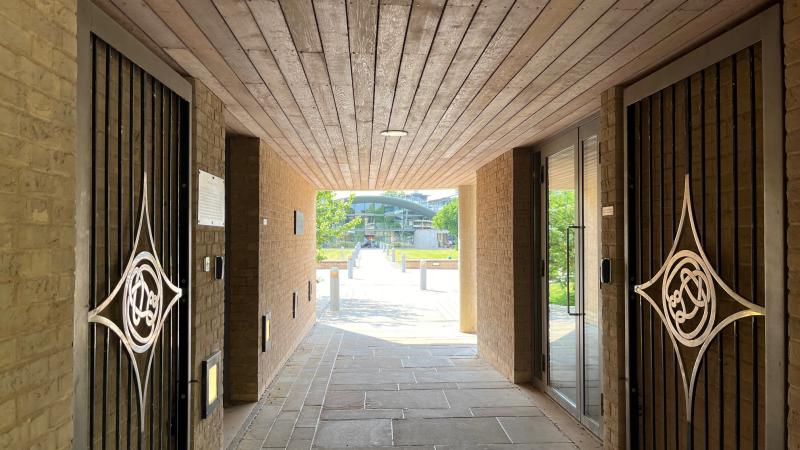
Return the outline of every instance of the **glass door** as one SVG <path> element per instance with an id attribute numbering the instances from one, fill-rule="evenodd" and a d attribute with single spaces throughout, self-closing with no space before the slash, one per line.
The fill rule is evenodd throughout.
<path id="1" fill-rule="evenodd" d="M 552 143 L 544 149 L 545 174 L 544 205 L 545 212 L 544 243 L 545 266 L 543 287 L 546 300 L 546 328 L 548 346 L 547 381 L 550 394 L 589 428 L 599 434 L 601 427 L 601 379 L 599 318 L 600 308 L 599 273 L 600 247 L 599 159 L 596 133 L 592 127 L 582 127 Z"/>

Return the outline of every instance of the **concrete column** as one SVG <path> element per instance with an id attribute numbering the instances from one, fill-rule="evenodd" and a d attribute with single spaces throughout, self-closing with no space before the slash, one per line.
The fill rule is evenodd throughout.
<path id="1" fill-rule="evenodd" d="M 335 268 L 330 269 L 330 311 L 335 312 L 339 312 L 340 285 L 339 272 L 338 268 L 334 267 Z"/>
<path id="2" fill-rule="evenodd" d="M 476 243 L 476 189 L 474 185 L 459 185 L 459 267 L 460 289 L 460 328 L 462 332 L 472 333 L 476 332 L 477 316 L 477 288 Z"/>
<path id="3" fill-rule="evenodd" d="M 426 290 L 427 288 L 427 270 L 425 266 L 425 260 L 421 260 L 419 261 L 420 267 L 420 289 L 422 290 Z"/>

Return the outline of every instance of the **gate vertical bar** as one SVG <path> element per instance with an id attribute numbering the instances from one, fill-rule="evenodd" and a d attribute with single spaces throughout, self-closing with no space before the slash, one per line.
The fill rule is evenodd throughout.
<path id="1" fill-rule="evenodd" d="M 95 170 L 97 159 L 97 119 L 96 115 L 97 105 L 97 75 L 96 71 L 97 61 L 97 42 L 96 38 L 92 33 L 91 38 L 92 63 L 91 68 L 92 73 L 91 90 L 91 154 L 91 250 L 90 283 L 91 287 L 90 296 L 90 309 L 96 308 L 97 300 L 96 291 L 97 269 L 96 229 L 97 189 L 97 175 Z M 94 448 L 94 427 L 95 415 L 94 406 L 95 400 L 96 344 L 96 325 L 92 323 L 89 327 L 89 384 L 88 388 L 89 394 L 89 433 L 88 442 L 90 450 Z"/>
<path id="2" fill-rule="evenodd" d="M 733 221 L 733 279 L 734 289 L 738 291 L 739 287 L 739 230 L 738 209 L 739 205 L 738 166 L 738 104 L 737 77 L 738 61 L 735 52 L 732 56 L 731 72 L 732 120 L 732 171 L 733 193 L 733 210 L 734 214 Z M 735 448 L 739 450 L 741 437 L 740 398 L 740 343 L 739 326 L 738 321 L 733 323 L 734 342 L 735 376 Z"/>
<path id="3" fill-rule="evenodd" d="M 109 117 L 110 99 L 110 50 L 108 44 L 105 44 L 105 58 L 104 85 L 105 89 L 104 108 L 104 210 L 103 218 L 104 234 L 104 274 L 105 296 L 109 295 L 111 283 L 110 278 L 110 218 L 109 173 L 109 155 L 110 121 Z M 103 450 L 107 449 L 108 389 L 108 377 L 109 355 L 110 336 L 108 328 L 104 326 L 104 345 L 103 349 L 102 410 L 101 426 L 102 432 L 101 441 Z"/>
<path id="4" fill-rule="evenodd" d="M 124 251 L 123 246 L 123 195 L 122 174 L 123 170 L 122 155 L 123 120 L 123 103 L 122 98 L 123 94 L 122 85 L 122 55 L 117 52 L 117 234 L 118 270 L 118 275 L 121 280 L 123 272 Z M 116 339 L 117 341 L 115 378 L 115 448 L 120 449 L 120 374 L 122 366 L 121 359 L 122 343 L 120 339 Z"/>
<path id="5" fill-rule="evenodd" d="M 750 169 L 751 185 L 751 296 L 752 302 L 757 302 L 758 296 L 758 225 L 757 202 L 757 167 L 756 104 L 755 91 L 756 93 L 754 50 L 752 46 L 748 51 L 750 85 L 749 83 L 750 109 L 750 133 L 751 165 Z M 753 445 L 754 450 L 758 449 L 759 435 L 759 420 L 758 413 L 759 407 L 758 370 L 759 366 L 758 349 L 758 326 L 757 317 L 751 318 L 752 330 L 751 352 L 752 360 L 752 384 L 753 390 L 752 399 Z"/>

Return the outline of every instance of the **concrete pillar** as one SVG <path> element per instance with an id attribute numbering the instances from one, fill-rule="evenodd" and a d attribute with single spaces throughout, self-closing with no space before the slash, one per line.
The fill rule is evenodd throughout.
<path id="1" fill-rule="evenodd" d="M 396 249 L 393 248 L 391 251 L 391 260 L 392 262 L 396 262 Z"/>
<path id="2" fill-rule="evenodd" d="M 348 279 L 352 279 L 353 277 L 353 271 L 354 261 L 352 256 L 348 259 L 347 264 L 347 269 Z"/>
<path id="3" fill-rule="evenodd" d="M 476 332 L 477 316 L 477 288 L 476 243 L 476 185 L 459 185 L 459 267 L 460 289 L 460 320 L 459 327 L 462 332 L 471 333 Z"/>
<path id="4" fill-rule="evenodd" d="M 425 266 L 425 260 L 420 260 L 419 265 L 420 263 L 420 289 L 422 290 L 426 290 L 427 284 L 427 270 Z"/>
<path id="5" fill-rule="evenodd" d="M 335 268 L 330 269 L 330 311 L 335 312 L 339 312 L 339 299 L 340 295 L 339 290 L 340 285 L 339 272 L 338 268 L 334 267 Z"/>
<path id="6" fill-rule="evenodd" d="M 406 256 L 407 255 L 403 254 L 401 256 L 401 272 L 405 273 L 406 271 Z"/>

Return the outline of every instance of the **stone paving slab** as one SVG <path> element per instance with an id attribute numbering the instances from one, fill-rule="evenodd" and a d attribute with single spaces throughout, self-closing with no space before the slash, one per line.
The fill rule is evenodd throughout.
<path id="1" fill-rule="evenodd" d="M 426 409 L 439 408 L 449 408 L 449 404 L 442 390 L 404 390 L 400 391 L 370 391 L 366 393 L 366 408 L 371 409 L 401 409 L 422 408 Z"/>
<path id="2" fill-rule="evenodd" d="M 403 418 L 403 411 L 398 409 L 363 409 L 359 410 L 323 410 L 319 420 L 351 420 L 374 419 L 398 419 Z"/>
<path id="3" fill-rule="evenodd" d="M 513 443 L 568 443 L 569 439 L 554 425 L 552 421 L 545 417 L 499 417 L 498 420 Z"/>
<path id="4" fill-rule="evenodd" d="M 362 420 L 350 420 L 320 421 L 313 444 L 313 448 L 319 448 L 365 446 L 392 446 L 392 421 L 387 419 L 364 419 Z"/>
<path id="5" fill-rule="evenodd" d="M 323 405 L 324 409 L 364 409 L 365 392 L 361 391 L 334 391 L 328 393 L 325 398 Z"/>
<path id="6" fill-rule="evenodd" d="M 406 419 L 393 421 L 394 433 L 394 442 L 399 445 L 454 444 L 477 444 L 512 443 L 495 418 L 425 418 L 423 419 Z"/>
<path id="7" fill-rule="evenodd" d="M 573 450 L 577 448 L 572 444 L 487 444 L 485 445 L 439 445 L 435 446 L 435 450 Z"/>
<path id="8" fill-rule="evenodd" d="M 533 406 L 532 400 L 518 389 L 514 388 L 512 389 L 471 389 L 445 390 L 444 392 L 452 407 L 504 407 Z"/>

